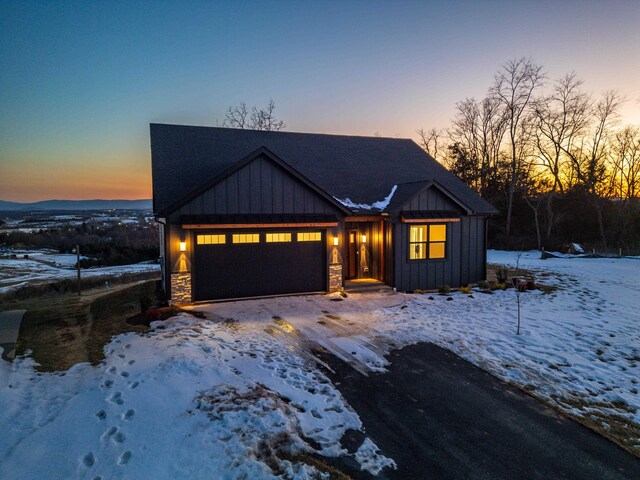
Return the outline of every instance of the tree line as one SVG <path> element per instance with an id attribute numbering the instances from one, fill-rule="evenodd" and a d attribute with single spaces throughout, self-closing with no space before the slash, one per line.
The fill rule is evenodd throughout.
<path id="1" fill-rule="evenodd" d="M 81 259 L 81 267 L 106 266 L 124 265 L 158 259 L 158 228 L 154 222 L 141 222 L 133 224 L 126 224 L 94 222 L 89 221 L 75 226 L 42 229 L 31 232 L 24 232 L 17 230 L 7 230 L 0 233 L 0 245 L 18 248 L 50 248 L 55 249 L 60 253 L 72 253 L 78 244 L 81 254 L 89 258 Z"/>
<path id="2" fill-rule="evenodd" d="M 619 109 L 625 99 L 613 89 L 596 96 L 584 90 L 582 80 L 573 72 L 556 79 L 549 79 L 542 66 L 527 57 L 506 62 L 496 73 L 484 99 L 466 98 L 456 104 L 455 116 L 447 129 L 417 130 L 422 147 L 500 210 L 500 214 L 492 219 L 492 244 L 502 247 L 551 247 L 568 241 L 584 242 L 602 249 L 637 249 L 640 245 L 640 129 L 638 125 L 622 125 L 619 121 Z"/>
<path id="3" fill-rule="evenodd" d="M 620 125 L 619 110 L 625 99 L 613 89 L 596 96 L 584 90 L 582 80 L 573 72 L 551 80 L 542 67 L 532 59 L 524 57 L 507 62 L 497 71 L 484 99 L 466 98 L 456 104 L 454 117 L 448 128 L 416 130 L 423 149 L 494 205 L 501 212 L 490 219 L 490 246 L 505 248 L 555 248 L 565 243 L 576 242 L 606 250 L 623 248 L 627 251 L 640 249 L 640 125 Z M 287 128 L 283 121 L 274 116 L 275 104 L 271 98 L 265 108 L 247 108 L 245 103 L 227 108 L 222 126 L 277 131 Z"/>

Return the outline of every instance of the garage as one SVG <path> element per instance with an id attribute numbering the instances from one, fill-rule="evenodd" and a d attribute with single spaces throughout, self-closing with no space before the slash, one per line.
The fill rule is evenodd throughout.
<path id="1" fill-rule="evenodd" d="M 195 301 L 321 291 L 327 290 L 326 242 L 326 231 L 320 228 L 287 228 L 285 229 L 251 229 L 199 231 L 194 233 L 193 292 Z"/>

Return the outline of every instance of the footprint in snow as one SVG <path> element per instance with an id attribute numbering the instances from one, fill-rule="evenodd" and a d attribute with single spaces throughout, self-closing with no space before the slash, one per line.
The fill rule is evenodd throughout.
<path id="1" fill-rule="evenodd" d="M 126 371 L 124 371 L 120 373 L 121 376 L 125 378 L 129 377 L 129 373 Z"/>
<path id="2" fill-rule="evenodd" d="M 118 357 L 122 359 L 126 358 L 126 355 L 125 355 L 121 353 L 117 355 L 119 356 Z"/>
<path id="3" fill-rule="evenodd" d="M 135 362 L 135 360 L 130 360 L 128 363 L 128 365 L 133 365 Z"/>
<path id="4" fill-rule="evenodd" d="M 102 420 L 106 419 L 107 415 L 105 411 L 104 410 L 100 410 L 95 414 L 98 419 Z"/>
<path id="5" fill-rule="evenodd" d="M 101 440 L 105 441 L 109 439 L 111 437 L 118 432 L 118 428 L 114 426 L 115 427 L 111 427 L 104 432 L 101 436 Z"/>
<path id="6" fill-rule="evenodd" d="M 108 398 L 109 401 L 118 405 L 121 405 L 125 402 L 123 401 L 121 392 L 117 392 Z"/>
<path id="7" fill-rule="evenodd" d="M 124 433 L 120 431 L 117 431 L 112 437 L 112 441 L 117 444 L 120 444 L 124 442 L 126 437 Z"/>
<path id="8" fill-rule="evenodd" d="M 113 384 L 113 380 L 106 380 L 103 385 L 106 388 L 110 388 Z"/>
<path id="9" fill-rule="evenodd" d="M 115 366 L 111 366 L 107 371 L 108 373 L 112 373 L 112 374 L 116 372 L 116 370 L 117 370 Z"/>
<path id="10" fill-rule="evenodd" d="M 138 381 L 134 381 L 134 382 L 130 384 L 128 388 L 130 389 L 134 389 L 138 387 L 139 386 L 139 382 Z"/>
<path id="11" fill-rule="evenodd" d="M 132 452 L 130 451 L 125 451 L 119 456 L 118 461 L 117 460 L 118 465 L 126 465 L 130 460 L 132 456 Z"/>
<path id="12" fill-rule="evenodd" d="M 95 458 L 92 452 L 88 453 L 81 458 L 82 462 L 85 466 L 89 468 L 93 466 L 95 462 Z"/>
<path id="13" fill-rule="evenodd" d="M 121 419 L 129 421 L 132 420 L 135 414 L 135 410 L 131 409 L 130 409 L 121 415 Z"/>

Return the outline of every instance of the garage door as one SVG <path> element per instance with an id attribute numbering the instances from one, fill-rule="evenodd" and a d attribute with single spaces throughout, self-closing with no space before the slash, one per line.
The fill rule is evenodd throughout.
<path id="1" fill-rule="evenodd" d="M 326 291 L 326 259 L 325 234 L 323 230 L 303 229 L 290 229 L 281 231 L 250 230 L 200 233 L 195 235 L 195 255 L 193 269 L 193 284 L 195 301 L 317 291 Z"/>

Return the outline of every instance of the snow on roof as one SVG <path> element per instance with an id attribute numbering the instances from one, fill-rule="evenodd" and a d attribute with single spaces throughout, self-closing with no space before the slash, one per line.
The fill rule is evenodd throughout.
<path id="1" fill-rule="evenodd" d="M 354 203 L 350 198 L 341 199 L 337 198 L 336 199 L 345 206 L 351 209 L 360 210 L 378 210 L 382 211 L 387 208 L 397 188 L 397 185 L 393 185 L 390 193 L 382 200 L 374 202 L 371 204 L 358 203 Z"/>

